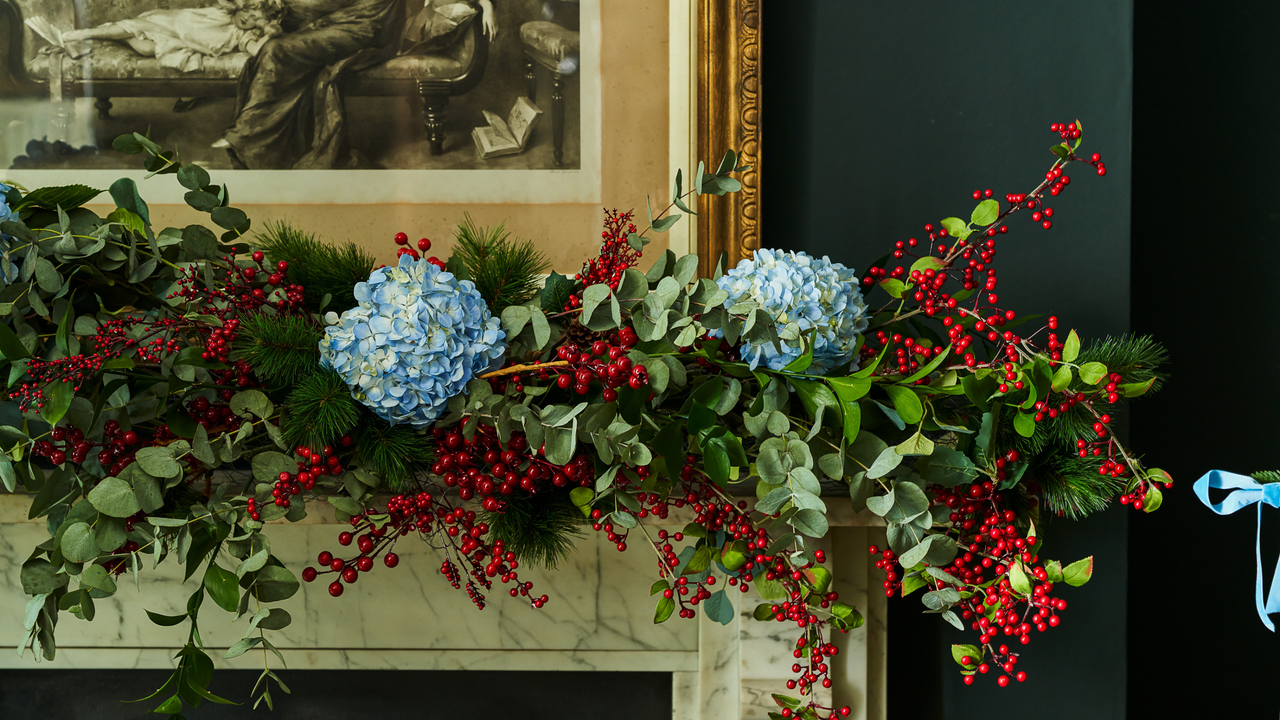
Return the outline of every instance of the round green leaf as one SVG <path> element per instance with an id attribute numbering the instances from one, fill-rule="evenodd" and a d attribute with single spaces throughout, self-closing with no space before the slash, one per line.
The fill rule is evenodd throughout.
<path id="1" fill-rule="evenodd" d="M 820 512 L 813 509 L 802 509 L 789 520 L 790 525 L 801 533 L 810 537 L 819 538 L 824 537 L 829 528 L 828 519 Z"/>
<path id="2" fill-rule="evenodd" d="M 92 531 L 88 523 L 82 522 L 76 522 L 63 531 L 60 545 L 63 556 L 67 561 L 75 563 L 83 563 L 91 561 L 98 557 L 100 551 L 93 537 Z"/>
<path id="3" fill-rule="evenodd" d="M 112 575 L 101 565 L 94 564 L 86 567 L 79 579 L 82 587 L 99 591 L 107 595 L 114 593 L 117 587 Z"/>
<path id="4" fill-rule="evenodd" d="M 89 493 L 87 498 L 94 508 L 106 515 L 119 518 L 126 518 L 135 514 L 141 509 L 133 489 L 125 481 L 115 477 L 106 477 Z"/>
<path id="5" fill-rule="evenodd" d="M 281 473 L 288 473 L 292 474 L 298 472 L 298 462 L 280 452 L 272 451 L 267 451 L 255 455 L 252 460 L 252 467 L 255 480 L 264 483 L 273 483 L 277 482 Z"/>
<path id="6" fill-rule="evenodd" d="M 136 458 L 141 469 L 151 476 L 161 478 L 170 478 L 177 477 L 181 472 L 181 466 L 174 458 L 173 449 L 161 445 L 160 447 L 150 447 L 141 449 L 136 452 Z"/>
<path id="7" fill-rule="evenodd" d="M 293 596 L 299 588 L 299 582 L 292 572 L 285 568 L 278 565 L 267 565 L 256 575 L 252 591 L 261 602 L 279 602 Z"/>
<path id="8" fill-rule="evenodd" d="M 291 622 L 291 615 L 283 609 L 279 608 L 272 608 L 268 616 L 258 623 L 258 627 L 267 630 L 279 630 L 288 626 Z"/>

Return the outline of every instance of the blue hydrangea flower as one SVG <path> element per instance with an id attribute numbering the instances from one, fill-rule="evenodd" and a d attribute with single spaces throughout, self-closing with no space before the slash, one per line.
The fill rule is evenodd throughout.
<path id="1" fill-rule="evenodd" d="M 804 334 L 814 329 L 815 346 L 813 363 L 806 373 L 823 374 L 854 359 L 858 335 L 868 327 L 868 312 L 854 271 L 839 263 L 833 263 L 825 256 L 819 259 L 802 252 L 784 252 L 762 248 L 756 252 L 753 259 L 745 259 L 717 281 L 718 286 L 730 294 L 723 307 L 728 308 L 744 300 L 753 300 L 774 317 L 779 331 L 789 322 L 795 322 Z M 782 352 L 771 342 L 756 344 L 744 339 L 740 348 L 741 357 L 754 369 L 761 363 L 770 369 L 779 370 L 803 354 L 804 346 L 801 341 L 782 341 Z"/>
<path id="2" fill-rule="evenodd" d="M 329 313 L 329 325 L 320 344 L 321 366 L 336 370 L 350 386 L 353 396 L 392 424 L 404 423 L 416 427 L 428 426 L 444 413 L 448 399 L 462 392 L 469 381 L 499 360 L 508 346 L 498 318 L 492 316 L 472 281 L 461 281 L 431 263 L 404 255 L 397 265 L 374 270 L 367 282 L 358 283 L 353 290 L 359 305 L 341 314 Z"/>
<path id="3" fill-rule="evenodd" d="M 17 219 L 17 214 L 9 205 L 5 193 L 12 189 L 9 185 L 0 182 L 0 222 Z"/>
<path id="4" fill-rule="evenodd" d="M 18 219 L 18 214 L 9 204 L 5 195 L 12 187 L 0 182 L 0 222 Z M 6 273 L 4 267 L 0 264 L 0 281 L 6 286 L 18 277 L 18 267 L 9 259 Z M 4 256 L 7 260 L 8 241 L 12 237 L 0 232 L 0 240 L 4 243 L 3 248 L 6 252 Z"/>

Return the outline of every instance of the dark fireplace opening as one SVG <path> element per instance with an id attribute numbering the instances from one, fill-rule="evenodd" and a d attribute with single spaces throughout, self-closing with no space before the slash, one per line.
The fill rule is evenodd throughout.
<path id="1" fill-rule="evenodd" d="M 672 675 L 658 672 L 600 672 L 277 670 L 292 692 L 287 696 L 273 687 L 274 712 L 268 713 L 264 704 L 251 712 L 250 691 L 261 672 L 248 670 L 218 670 L 209 691 L 242 704 L 220 705 L 206 702 L 197 710 L 184 713 L 191 720 L 239 720 L 262 713 L 278 720 L 331 720 L 364 719 L 510 717 L 525 720 L 607 717 L 613 720 L 669 720 L 672 713 Z M 168 670 L 23 670 L 0 670 L 0 718 L 74 718 L 78 720 L 118 720 L 142 718 L 164 698 L 140 703 L 120 702 L 148 695 L 168 679 Z"/>

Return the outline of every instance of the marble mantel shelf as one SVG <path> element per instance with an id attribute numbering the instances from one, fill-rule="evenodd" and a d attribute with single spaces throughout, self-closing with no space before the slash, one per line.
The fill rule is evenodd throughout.
<path id="1" fill-rule="evenodd" d="M 293 625 L 274 634 L 290 669 L 656 671 L 673 673 L 673 718 L 680 720 L 762 719 L 775 707 L 769 693 L 782 692 L 790 671 L 794 625 L 756 622 L 750 614 L 760 600 L 753 592 L 732 594 L 739 618 L 726 627 L 705 618 L 652 624 L 653 602 L 647 591 L 654 572 L 652 555 L 637 547 L 620 554 L 605 538 L 588 530 L 571 557 L 554 573 L 522 567 L 521 574 L 552 600 L 540 611 L 512 598 L 496 582 L 485 611 L 477 611 L 464 593 L 451 588 L 440 574 L 438 554 L 424 543 L 407 541 L 396 546 L 402 562 L 395 570 L 377 567 L 335 600 L 320 585 L 309 586 L 281 605 L 293 615 Z M 866 546 L 884 542 L 883 521 L 867 512 L 855 513 L 846 498 L 824 498 L 830 510 L 831 530 L 822 543 L 841 598 L 857 606 L 867 620 L 863 627 L 833 640 L 842 650 L 833 660 L 831 701 L 852 706 L 854 719 L 878 720 L 885 717 L 886 600 Z M 140 590 L 124 575 L 117 596 L 98 602 L 97 618 L 89 624 L 64 614 L 58 626 L 59 649 L 57 661 L 36 663 L 13 652 L 0 652 L 0 668 L 171 668 L 173 652 L 185 637 L 185 630 L 155 626 L 147 619 L 138 595 L 146 598 L 145 608 L 160 613 L 180 613 L 192 588 L 182 586 L 179 567 L 168 562 L 156 570 L 141 573 Z M 18 570 L 33 546 L 47 538 L 44 519 L 28 520 L 28 496 L 0 494 L 0 646 L 16 647 L 21 637 L 24 605 Z M 295 571 L 311 562 L 321 550 L 338 550 L 336 520 L 328 503 L 315 503 L 305 521 L 271 528 L 273 552 Z M 252 667 L 259 659 L 220 660 L 221 651 L 240 638 L 247 624 L 209 606 L 200 628 L 219 667 Z M 681 527 L 692 519 L 692 513 L 673 511 L 668 519 L 648 518 L 647 524 Z"/>

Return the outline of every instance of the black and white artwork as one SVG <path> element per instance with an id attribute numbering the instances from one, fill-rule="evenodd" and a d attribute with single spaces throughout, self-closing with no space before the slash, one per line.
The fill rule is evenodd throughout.
<path id="1" fill-rule="evenodd" d="M 599 111 L 584 94 L 599 96 L 595 65 L 584 64 L 583 48 L 598 42 L 584 16 L 599 12 L 588 3 L 551 0 L 86 0 L 9 0 L 0 3 L 0 15 L 9 14 L 10 44 L 0 106 L 0 146 L 12 171 L 136 168 L 137 160 L 112 151 L 111 141 L 121 133 L 146 132 L 157 142 L 210 169 L 439 171 L 446 170 L 583 170 L 585 141 L 599 136 Z"/>

